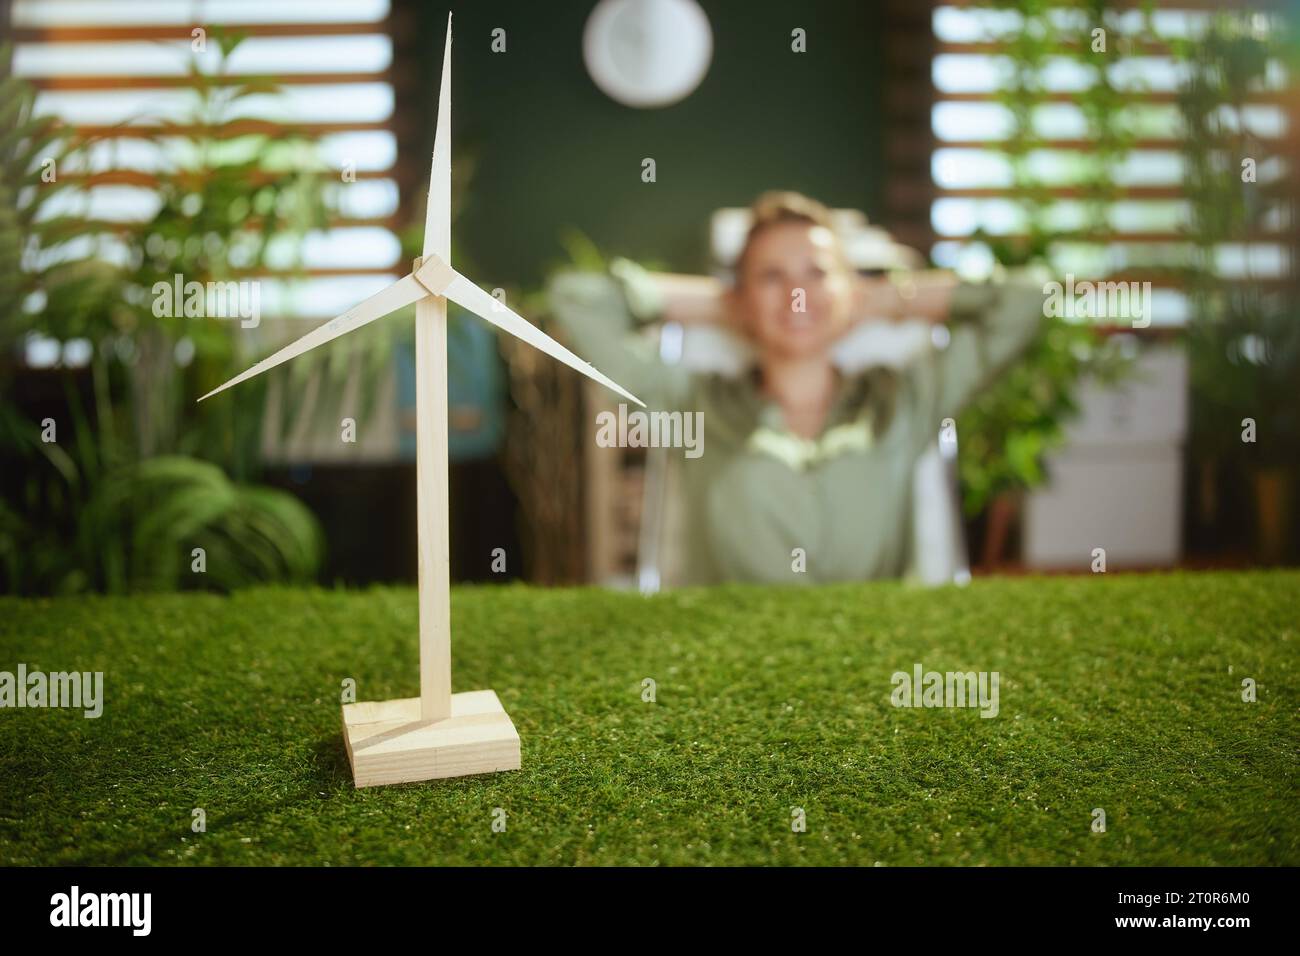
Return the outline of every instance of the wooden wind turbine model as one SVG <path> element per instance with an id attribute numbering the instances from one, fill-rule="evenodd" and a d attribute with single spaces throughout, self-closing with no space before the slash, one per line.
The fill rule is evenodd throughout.
<path id="1" fill-rule="evenodd" d="M 450 260 L 450 79 L 451 25 L 449 16 L 443 64 L 422 258 L 415 260 L 412 273 L 314 330 L 202 397 L 200 401 L 410 304 L 416 303 L 416 414 L 420 697 L 342 706 L 343 734 L 357 787 L 425 780 L 520 768 L 520 741 L 515 727 L 493 690 L 451 693 L 446 317 L 447 298 L 641 406 L 642 402 L 453 269 Z"/>

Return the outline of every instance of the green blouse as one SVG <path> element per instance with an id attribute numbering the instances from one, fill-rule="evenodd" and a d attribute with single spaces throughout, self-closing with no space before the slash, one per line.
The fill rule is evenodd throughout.
<path id="1" fill-rule="evenodd" d="M 900 576 L 910 565 L 913 466 L 917 458 L 936 438 L 943 419 L 951 417 L 1032 341 L 1044 314 L 1041 284 L 1011 281 L 959 285 L 952 296 L 948 343 L 900 370 L 879 366 L 841 376 L 824 432 L 812 441 L 787 431 L 779 407 L 761 395 L 755 373 L 735 377 L 696 373 L 661 361 L 652 342 L 637 333 L 638 324 L 657 320 L 662 310 L 656 288 L 641 267 L 617 259 L 606 273 L 568 271 L 554 277 L 548 291 L 553 316 L 581 356 L 646 402 L 651 410 L 703 412 L 703 455 L 679 461 L 690 535 L 685 556 L 687 583 L 705 584 L 731 580 L 801 584 Z M 795 571 L 794 549 L 803 549 L 805 571 Z"/>

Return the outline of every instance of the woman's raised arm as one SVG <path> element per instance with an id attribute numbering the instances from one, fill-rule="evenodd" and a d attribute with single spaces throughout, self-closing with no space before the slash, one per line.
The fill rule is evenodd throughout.
<path id="1" fill-rule="evenodd" d="M 616 260 L 607 272 L 569 270 L 555 275 L 548 286 L 549 305 L 554 319 L 570 339 L 575 350 L 595 366 L 645 401 L 649 407 L 668 408 L 681 406 L 689 394 L 690 380 L 687 369 L 661 361 L 653 341 L 640 332 L 642 324 L 664 320 L 665 306 L 657 285 L 642 268 L 625 260 Z"/>

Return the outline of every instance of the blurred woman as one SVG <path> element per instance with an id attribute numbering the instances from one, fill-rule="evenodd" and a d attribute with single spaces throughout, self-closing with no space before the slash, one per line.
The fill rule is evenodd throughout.
<path id="1" fill-rule="evenodd" d="M 691 535 L 685 558 L 685 578 L 693 585 L 731 580 L 800 583 L 898 576 L 908 567 L 913 465 L 948 419 L 1030 343 L 1042 320 L 1042 288 L 1008 283 L 972 285 L 945 273 L 917 273 L 903 279 L 861 277 L 851 268 L 824 205 L 794 192 L 762 194 L 752 206 L 752 223 L 728 288 L 708 279 L 650 274 L 624 259 L 612 263 L 608 274 L 568 272 L 556 276 L 549 289 L 553 314 L 581 355 L 658 410 L 703 412 L 704 455 L 683 462 L 686 523 Z M 636 328 L 642 322 L 726 321 L 752 345 L 753 366 L 741 377 L 696 373 L 662 362 Z M 901 370 L 879 366 L 847 374 L 833 360 L 833 347 L 859 320 L 906 318 L 949 324 L 947 344 Z M 796 571 L 795 548 L 805 555 L 805 571 Z"/>

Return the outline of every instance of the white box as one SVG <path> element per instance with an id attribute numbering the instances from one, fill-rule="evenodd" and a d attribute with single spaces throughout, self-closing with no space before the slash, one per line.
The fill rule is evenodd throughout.
<path id="1" fill-rule="evenodd" d="M 1157 346 L 1144 350 L 1130 376 L 1115 390 L 1087 384 L 1080 392 L 1081 416 L 1066 428 L 1067 446 L 1047 457 L 1048 485 L 1027 496 L 1021 557 L 1029 568 L 1090 570 L 1095 547 L 1105 549 L 1107 570 L 1128 567 L 1165 567 L 1177 564 L 1181 556 L 1183 460 L 1182 447 L 1187 425 L 1187 362 L 1182 349 Z"/>
<path id="2" fill-rule="evenodd" d="M 1168 444 L 1163 446 L 1093 447 L 1066 451 L 1051 458 L 1049 485 L 1028 497 L 1024 520 L 1023 559 L 1030 568 L 1090 570 L 1095 547 L 1106 550 L 1106 568 L 1174 566 L 1181 555 L 1182 489 L 1183 466 L 1181 446 Z"/>

